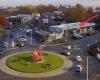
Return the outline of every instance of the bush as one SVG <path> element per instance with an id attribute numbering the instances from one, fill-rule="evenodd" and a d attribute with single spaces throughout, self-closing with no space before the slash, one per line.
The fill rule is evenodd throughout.
<path id="1" fill-rule="evenodd" d="M 99 43 L 92 45 L 88 50 L 87 52 L 92 56 L 96 56 L 98 54 L 97 49 L 98 46 L 99 48 L 100 44 L 100 43 Z"/>

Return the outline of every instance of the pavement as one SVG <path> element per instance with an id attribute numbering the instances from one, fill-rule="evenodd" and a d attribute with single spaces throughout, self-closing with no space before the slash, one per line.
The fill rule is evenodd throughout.
<path id="1" fill-rule="evenodd" d="M 2 71 L 10 75 L 16 76 L 19 77 L 23 77 L 27 78 L 25 77 L 30 78 L 36 78 L 47 77 L 51 77 L 63 74 L 67 72 L 68 72 L 68 71 L 73 65 L 72 61 L 67 57 L 63 56 L 59 54 L 54 54 L 60 57 L 64 60 L 64 63 L 62 67 L 56 70 L 48 72 L 42 73 L 28 73 L 20 72 L 10 69 L 6 64 L 6 62 L 8 58 L 17 54 L 21 54 L 19 53 L 13 53 L 15 54 L 11 54 L 7 56 L 6 56 L 0 60 L 0 67 L 1 71 Z"/>

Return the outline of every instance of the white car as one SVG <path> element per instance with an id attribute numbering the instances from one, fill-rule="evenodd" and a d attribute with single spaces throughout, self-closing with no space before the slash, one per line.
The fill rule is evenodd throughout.
<path id="1" fill-rule="evenodd" d="M 68 51 L 66 54 L 69 56 L 71 53 Z"/>
<path id="2" fill-rule="evenodd" d="M 20 31 L 24 30 L 22 29 L 24 28 L 19 28 Z"/>
<path id="3" fill-rule="evenodd" d="M 24 42 L 26 42 L 28 40 L 24 37 L 19 37 L 19 41 Z"/>
<path id="4" fill-rule="evenodd" d="M 75 34 L 72 36 L 76 39 L 80 39 L 84 37 L 79 34 Z"/>
<path id="5" fill-rule="evenodd" d="M 27 31 L 26 29 L 26 33 L 28 33 L 32 31 L 32 29 L 28 29 Z"/>
<path id="6" fill-rule="evenodd" d="M 75 72 L 81 72 L 83 70 L 83 66 L 81 65 L 76 65 L 75 70 Z"/>
<path id="7" fill-rule="evenodd" d="M 96 56 L 99 61 L 100 59 L 100 55 L 99 52 Z"/>
<path id="8" fill-rule="evenodd" d="M 75 60 L 76 58 L 76 62 L 77 61 L 81 62 L 82 60 L 81 56 L 76 56 Z"/>

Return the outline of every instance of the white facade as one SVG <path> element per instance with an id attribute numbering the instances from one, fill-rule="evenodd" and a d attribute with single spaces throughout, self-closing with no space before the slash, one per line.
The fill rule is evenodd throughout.
<path id="1" fill-rule="evenodd" d="M 58 25 L 54 26 L 50 26 L 49 30 L 52 32 L 56 31 L 56 32 L 60 30 L 64 31 L 64 30 L 77 29 L 78 29 L 90 26 L 95 26 L 95 23 L 87 23 L 82 27 L 80 27 L 80 22 L 75 22 L 77 23 L 71 23 Z"/>

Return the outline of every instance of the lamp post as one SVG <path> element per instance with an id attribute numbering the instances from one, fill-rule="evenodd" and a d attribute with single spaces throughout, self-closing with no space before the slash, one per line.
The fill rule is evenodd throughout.
<path id="1" fill-rule="evenodd" d="M 89 77 L 88 72 L 88 55 L 87 57 L 87 80 L 88 80 Z"/>
<path id="2" fill-rule="evenodd" d="M 86 58 L 87 62 L 87 80 L 89 80 L 89 77 L 88 73 L 89 75 L 88 66 L 88 54 L 87 56 L 87 60 Z M 87 44 L 88 49 L 90 45 L 91 44 Z"/>

